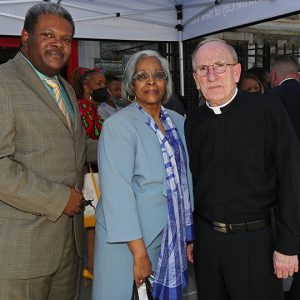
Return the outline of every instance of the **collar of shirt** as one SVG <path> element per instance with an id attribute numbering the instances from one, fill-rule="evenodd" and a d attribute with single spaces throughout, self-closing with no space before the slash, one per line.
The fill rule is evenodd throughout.
<path id="1" fill-rule="evenodd" d="M 287 78 L 283 80 L 282 80 L 279 85 L 280 85 L 284 82 L 288 80 L 297 80 L 294 78 Z"/>
<path id="2" fill-rule="evenodd" d="M 221 108 L 222 108 L 228 105 L 235 97 L 237 93 L 238 89 L 236 87 L 236 89 L 233 96 L 229 99 L 230 100 L 226 102 L 226 103 L 219 106 L 211 107 L 208 101 L 206 101 L 206 103 L 207 107 L 208 107 L 216 114 L 222 114 L 222 112 Z"/>
<path id="3" fill-rule="evenodd" d="M 65 90 L 63 86 L 60 82 L 58 76 L 56 75 L 53 77 L 49 77 L 38 71 L 26 57 L 21 53 L 21 54 L 23 57 L 28 63 L 32 68 L 40 79 L 50 94 L 54 100 L 55 102 L 55 98 L 54 93 L 52 88 L 47 84 L 46 79 L 50 79 L 49 78 L 57 80 L 58 83 L 60 87 L 63 99 L 66 105 L 71 117 L 72 123 L 74 120 L 74 111 L 73 107 Z"/>
<path id="4" fill-rule="evenodd" d="M 25 60 L 26 60 L 36 73 L 38 76 L 42 81 L 44 83 L 46 78 L 50 78 L 50 77 L 47 76 L 38 71 L 26 57 L 21 53 L 21 54 Z M 52 79 L 56 79 L 59 83 L 58 77 L 57 75 L 53 77 L 51 77 Z"/>

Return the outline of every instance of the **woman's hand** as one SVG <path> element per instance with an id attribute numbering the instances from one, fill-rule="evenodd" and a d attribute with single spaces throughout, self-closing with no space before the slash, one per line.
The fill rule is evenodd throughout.
<path id="1" fill-rule="evenodd" d="M 134 263 L 133 266 L 133 274 L 135 283 L 137 287 L 140 287 L 144 282 L 152 273 L 152 267 L 151 262 L 148 256 L 147 252 L 143 239 L 138 239 L 140 240 L 136 240 L 130 241 L 128 242 L 128 246 L 133 256 Z"/>
<path id="2" fill-rule="evenodd" d="M 187 258 L 190 263 L 191 263 L 195 262 L 193 260 L 193 243 L 189 243 L 188 245 L 187 243 L 187 249 L 186 247 L 187 254 Z"/>
<path id="3" fill-rule="evenodd" d="M 149 258 L 148 255 L 143 256 L 145 257 L 134 257 L 134 260 L 133 271 L 135 283 L 137 287 L 141 286 L 144 282 L 152 273 L 152 266 Z"/>

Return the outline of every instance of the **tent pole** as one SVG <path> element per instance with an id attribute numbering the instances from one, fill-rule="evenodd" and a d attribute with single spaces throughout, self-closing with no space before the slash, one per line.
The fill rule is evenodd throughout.
<path id="1" fill-rule="evenodd" d="M 182 31 L 180 31 L 178 32 L 179 38 L 179 45 L 178 43 L 179 49 L 179 56 L 180 74 L 180 93 L 183 97 L 184 95 L 184 71 L 183 54 L 183 44 L 182 35 Z"/>
<path id="2" fill-rule="evenodd" d="M 182 18 L 182 5 L 176 5 L 175 7 L 177 11 L 177 17 L 178 23 L 176 26 L 176 27 L 178 31 L 178 37 L 179 55 L 179 59 L 180 77 L 180 95 L 183 96 L 184 96 L 184 72 L 183 53 L 183 38 L 182 31 L 183 33 Z"/>

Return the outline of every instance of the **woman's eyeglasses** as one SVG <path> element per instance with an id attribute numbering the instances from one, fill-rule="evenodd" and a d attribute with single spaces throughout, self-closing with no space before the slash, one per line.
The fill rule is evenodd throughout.
<path id="1" fill-rule="evenodd" d="M 163 71 L 156 71 L 152 73 L 151 74 L 143 71 L 140 71 L 134 75 L 133 79 L 140 82 L 144 82 L 149 80 L 151 76 L 151 78 L 156 81 L 162 80 L 166 80 L 167 78 L 167 74 Z"/>
<path id="2" fill-rule="evenodd" d="M 216 74 L 221 74 L 225 72 L 227 68 L 227 66 L 234 66 L 238 63 L 235 63 L 231 64 L 220 61 L 219 61 L 215 63 L 210 65 L 201 65 L 197 67 L 196 72 L 195 72 L 198 76 L 203 77 L 207 75 L 209 71 L 209 67 L 211 66 Z"/>

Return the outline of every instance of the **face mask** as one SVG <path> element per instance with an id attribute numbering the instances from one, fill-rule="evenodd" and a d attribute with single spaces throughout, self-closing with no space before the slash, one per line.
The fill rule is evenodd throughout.
<path id="1" fill-rule="evenodd" d="M 99 102 L 104 102 L 106 99 L 108 95 L 107 89 L 104 87 L 96 89 L 95 89 L 92 94 L 92 97 L 94 101 Z"/>

